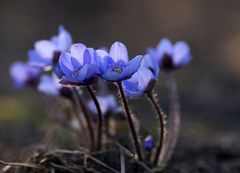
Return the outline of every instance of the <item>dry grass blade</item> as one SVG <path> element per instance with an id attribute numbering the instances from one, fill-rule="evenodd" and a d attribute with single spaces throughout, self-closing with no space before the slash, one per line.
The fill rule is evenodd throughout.
<path id="1" fill-rule="evenodd" d="M 88 158 L 97 163 L 106 168 L 115 173 L 120 173 L 120 172 L 110 167 L 101 161 L 91 156 L 86 154 L 85 157 L 86 157 L 85 160 L 89 159 Z"/>
<path id="2" fill-rule="evenodd" d="M 0 164 L 7 165 L 8 166 L 12 166 L 25 167 L 37 169 L 45 170 L 46 172 L 47 168 L 40 165 L 25 163 L 19 163 L 7 162 L 0 160 Z"/>

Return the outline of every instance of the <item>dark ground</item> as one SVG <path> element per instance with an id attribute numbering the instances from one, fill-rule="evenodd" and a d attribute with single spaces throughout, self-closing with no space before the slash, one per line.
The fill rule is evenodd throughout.
<path id="1" fill-rule="evenodd" d="M 22 161 L 21 154 L 25 155 L 37 146 L 43 143 L 44 135 L 49 124 L 46 112 L 39 101 L 39 95 L 29 90 L 15 91 L 11 88 L 11 84 L 7 69 L 14 60 L 26 60 L 26 51 L 33 46 L 34 41 L 49 37 L 56 32 L 59 24 L 63 24 L 73 35 L 74 41 L 85 43 L 96 48 L 103 46 L 109 46 L 116 40 L 124 42 L 128 47 L 131 55 L 141 54 L 145 52 L 146 47 L 155 45 L 162 37 L 168 37 L 174 40 L 186 40 L 192 48 L 193 60 L 186 68 L 177 71 L 175 75 L 178 81 L 182 111 L 182 124 L 180 142 L 170 166 L 169 171 L 177 169 L 188 173 L 187 167 L 191 167 L 192 172 L 227 172 L 232 173 L 239 172 L 239 156 L 240 110 L 239 106 L 240 100 L 240 72 L 240 53 L 239 49 L 240 41 L 240 1 L 236 0 L 227 1 L 223 0 L 185 0 L 181 1 L 175 0 L 170 1 L 160 0 L 123 0 L 119 1 L 105 0 L 64 0 L 60 1 L 54 0 L 0 0 L 0 119 L 0 159 L 11 161 Z M 157 90 L 164 109 L 167 110 L 167 97 L 165 85 L 165 77 L 162 73 Z M 143 127 L 152 131 L 156 130 L 152 123 L 154 115 L 138 117 L 144 122 Z M 130 101 L 135 107 L 134 111 L 138 114 L 148 110 L 142 101 Z"/>

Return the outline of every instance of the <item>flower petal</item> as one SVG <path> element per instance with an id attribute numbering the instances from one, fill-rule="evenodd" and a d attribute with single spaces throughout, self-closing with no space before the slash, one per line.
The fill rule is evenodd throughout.
<path id="1" fill-rule="evenodd" d="M 174 53 L 173 57 L 173 61 L 176 66 L 183 65 L 184 65 L 190 61 L 191 57 L 190 53 L 190 49 L 187 43 L 183 42 L 184 41 L 181 41 L 177 42 L 174 46 L 174 50 L 173 48 Z"/>
<path id="2" fill-rule="evenodd" d="M 99 62 L 99 69 L 100 73 L 104 73 L 109 70 L 109 68 L 113 67 L 114 65 L 114 60 L 113 62 L 112 58 L 107 55 L 107 57 L 106 55 L 103 59 L 99 60 L 98 64 Z"/>
<path id="3" fill-rule="evenodd" d="M 59 92 L 60 84 L 56 85 L 56 84 L 52 77 L 48 75 L 43 75 L 40 80 L 40 83 L 38 85 L 38 91 L 39 91 L 48 95 L 51 95 L 56 96 L 60 94 Z"/>
<path id="4" fill-rule="evenodd" d="M 43 58 L 38 52 L 34 50 L 30 50 L 29 52 L 28 50 L 28 55 L 29 63 L 32 65 L 40 67 L 44 67 L 48 65 L 52 64 L 52 59 L 48 58 Z"/>
<path id="5" fill-rule="evenodd" d="M 87 47 L 83 44 L 79 43 L 75 44 L 73 44 L 70 49 L 71 55 L 77 59 L 82 66 L 84 62 L 83 56 L 85 51 Z"/>
<path id="6" fill-rule="evenodd" d="M 119 81 L 124 79 L 124 76 L 120 74 L 116 73 L 111 70 L 110 70 L 106 72 L 105 72 L 101 77 L 106 80 L 111 81 Z"/>
<path id="7" fill-rule="evenodd" d="M 67 51 L 70 47 L 72 44 L 72 38 L 69 32 L 66 30 L 65 29 L 63 26 L 59 26 L 59 31 L 58 40 L 58 44 L 57 46 L 60 51 Z"/>
<path id="8" fill-rule="evenodd" d="M 62 52 L 64 53 L 61 53 L 59 60 L 59 65 L 62 71 L 65 75 L 70 75 L 74 69 L 74 68 L 71 61 L 71 54 L 66 52 Z"/>
<path id="9" fill-rule="evenodd" d="M 58 49 L 57 48 L 51 41 L 45 40 L 39 40 L 41 41 L 37 41 L 34 46 L 36 50 L 42 57 L 43 58 L 52 59 L 53 57 L 54 52 Z"/>
<path id="10" fill-rule="evenodd" d="M 124 79 L 130 78 L 136 71 L 137 73 L 138 68 L 139 68 L 142 57 L 143 56 L 139 55 L 137 56 L 130 61 L 129 62 L 127 66 L 125 67 L 127 68 L 124 68 L 122 73 L 126 78 Z"/>
<path id="11" fill-rule="evenodd" d="M 162 55 L 166 53 L 166 54 L 171 55 L 172 55 L 173 51 L 173 45 L 172 43 L 169 39 L 165 38 L 161 40 L 157 46 L 156 51 L 157 49 L 157 54 L 158 54 Z"/>
<path id="12" fill-rule="evenodd" d="M 147 54 L 148 55 L 144 55 L 141 61 L 139 69 L 140 68 L 145 68 L 151 70 L 149 71 L 153 71 L 152 72 L 155 77 L 155 79 L 157 79 L 159 74 L 159 66 L 155 59 L 151 56 Z"/>
<path id="13" fill-rule="evenodd" d="M 129 60 L 128 53 L 126 46 L 122 43 L 120 42 L 116 42 L 111 46 L 109 54 L 111 58 L 112 57 L 115 63 L 116 62 L 119 60 L 123 60 L 126 64 Z"/>

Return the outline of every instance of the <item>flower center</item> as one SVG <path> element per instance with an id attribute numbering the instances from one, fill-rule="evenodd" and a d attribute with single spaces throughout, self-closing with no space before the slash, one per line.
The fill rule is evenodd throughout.
<path id="1" fill-rule="evenodd" d="M 122 73 L 122 69 L 118 67 L 115 67 L 114 70 L 115 73 L 120 74 Z"/>
<path id="2" fill-rule="evenodd" d="M 73 76 L 75 77 L 79 77 L 80 76 L 80 72 L 81 68 L 79 68 L 73 71 Z"/>

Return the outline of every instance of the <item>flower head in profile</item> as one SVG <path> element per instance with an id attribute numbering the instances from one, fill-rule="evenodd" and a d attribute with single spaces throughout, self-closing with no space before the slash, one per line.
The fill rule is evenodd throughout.
<path id="1" fill-rule="evenodd" d="M 114 96 L 110 95 L 105 95 L 107 96 L 101 96 L 97 97 L 100 104 L 101 110 L 103 114 L 103 115 L 107 115 L 105 114 L 112 112 L 110 113 L 115 113 L 117 110 L 117 112 L 119 111 L 119 107 L 116 100 Z M 95 114 L 97 113 L 96 107 L 93 101 L 92 100 L 88 102 L 88 107 L 91 112 Z"/>
<path id="2" fill-rule="evenodd" d="M 34 46 L 34 50 L 30 50 L 28 53 L 29 58 L 29 62 L 33 65 L 41 67 L 45 67 L 50 66 L 57 62 L 62 51 L 67 51 L 70 47 L 72 44 L 72 38 L 68 31 L 65 30 L 63 26 L 59 26 L 59 31 L 58 35 L 54 36 L 49 40 L 42 40 L 35 42 Z"/>
<path id="3" fill-rule="evenodd" d="M 145 55 L 142 59 L 140 66 L 138 70 L 130 79 L 126 80 L 123 81 L 123 88 L 126 96 L 129 97 L 134 97 L 139 96 L 145 93 L 146 92 L 150 91 L 153 87 L 155 83 L 158 78 L 159 71 L 159 67 L 157 63 L 153 58 L 148 55 Z"/>
<path id="4" fill-rule="evenodd" d="M 98 70 L 96 60 L 96 56 L 97 58 L 95 51 L 91 48 L 87 48 L 84 44 L 78 43 L 73 45 L 72 45 L 70 49 L 70 53 L 66 52 L 62 52 L 60 56 L 59 63 L 59 75 L 61 71 L 61 84 L 80 85 L 85 85 L 90 84 L 97 78 Z"/>
<path id="5" fill-rule="evenodd" d="M 18 61 L 14 63 L 13 63 L 10 68 L 10 75 L 14 83 L 14 85 L 16 88 L 20 88 L 28 86 L 35 86 L 37 83 L 42 72 L 42 71 L 40 68 L 33 66 L 28 63 L 22 62 L 23 61 Z"/>
<path id="6" fill-rule="evenodd" d="M 143 146 L 146 151 L 151 151 L 154 147 L 154 140 L 153 136 L 149 135 L 145 138 Z"/>
<path id="7" fill-rule="evenodd" d="M 109 53 L 105 51 L 100 49 L 96 51 L 98 56 L 99 70 L 102 78 L 109 81 L 121 81 L 130 78 L 137 70 L 140 64 L 140 63 L 142 56 L 140 55 L 136 56 L 136 57 L 129 61 L 129 58 L 127 49 L 124 44 L 119 42 L 115 42 L 111 47 Z"/>
<path id="8" fill-rule="evenodd" d="M 70 88 L 63 85 L 59 83 L 59 79 L 55 74 L 49 75 L 46 74 L 41 76 L 37 89 L 38 87 L 38 91 L 47 95 L 54 96 L 62 96 L 67 98 L 71 98 L 72 97 L 72 93 Z"/>
<path id="9" fill-rule="evenodd" d="M 150 55 L 151 56 L 156 59 L 156 60 L 159 64 L 160 68 L 166 70 L 170 70 L 178 68 L 183 66 L 187 64 L 191 59 L 190 49 L 187 43 L 182 41 L 179 41 L 174 44 L 168 39 L 165 39 L 167 38 L 161 40 L 155 49 L 150 47 L 148 51 Z"/>

